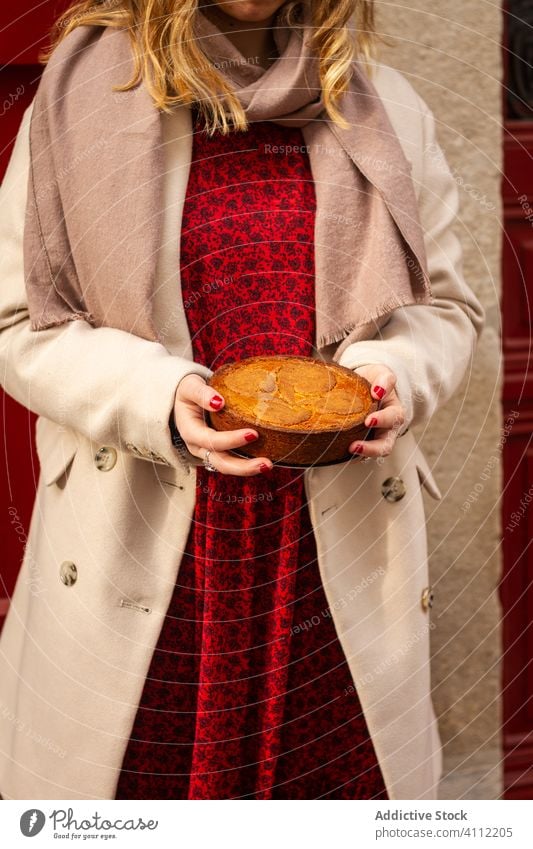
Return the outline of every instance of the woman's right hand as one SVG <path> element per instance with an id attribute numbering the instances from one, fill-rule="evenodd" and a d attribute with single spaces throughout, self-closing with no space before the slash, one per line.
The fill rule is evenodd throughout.
<path id="1" fill-rule="evenodd" d="M 219 432 L 205 424 L 203 410 L 217 411 L 223 407 L 224 399 L 207 384 L 203 377 L 197 374 L 188 374 L 180 380 L 176 392 L 174 411 L 175 425 L 191 454 L 203 460 L 206 454 L 206 449 L 210 450 L 209 461 L 220 473 L 247 476 L 263 473 L 271 469 L 273 465 L 271 460 L 266 457 L 247 459 L 241 459 L 229 453 L 229 449 L 241 447 L 258 438 L 258 433 L 252 428 L 248 428 Z"/>

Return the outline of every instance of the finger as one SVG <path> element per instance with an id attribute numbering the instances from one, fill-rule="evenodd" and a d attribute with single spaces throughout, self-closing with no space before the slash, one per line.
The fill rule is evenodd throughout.
<path id="1" fill-rule="evenodd" d="M 405 423 L 405 414 L 402 405 L 391 404 L 391 405 L 378 410 L 369 414 L 365 420 L 365 426 L 369 428 L 388 429 L 399 428 Z"/>
<path id="2" fill-rule="evenodd" d="M 193 403 L 205 410 L 220 410 L 224 405 L 224 397 L 210 387 L 201 376 L 192 375 L 188 375 L 178 384 L 177 398 L 182 401 Z M 191 379 L 198 376 L 199 380 Z"/>
<path id="3" fill-rule="evenodd" d="M 381 401 L 388 397 L 396 385 L 396 375 L 388 369 L 384 369 L 374 376 L 371 386 L 371 396 Z"/>
<path id="4" fill-rule="evenodd" d="M 397 430 L 393 429 L 384 432 L 382 436 L 371 441 L 355 442 L 350 445 L 348 450 L 356 456 L 377 458 L 378 457 L 388 456 L 392 451 L 398 435 Z"/>
<path id="5" fill-rule="evenodd" d="M 211 451 L 209 455 L 209 462 L 215 467 L 217 471 L 223 474 L 229 474 L 241 476 L 250 476 L 267 472 L 271 470 L 273 465 L 271 460 L 265 457 L 249 459 L 242 459 L 225 452 Z M 199 448 L 199 456 L 203 459 L 205 455 L 205 448 Z"/>
<path id="6" fill-rule="evenodd" d="M 258 432 L 250 428 L 241 429 L 226 431 L 218 431 L 194 419 L 192 422 L 185 421 L 182 425 L 180 430 L 182 437 L 186 443 L 190 443 L 199 448 L 220 451 L 227 451 L 233 448 L 239 448 L 255 441 L 258 437 Z"/>

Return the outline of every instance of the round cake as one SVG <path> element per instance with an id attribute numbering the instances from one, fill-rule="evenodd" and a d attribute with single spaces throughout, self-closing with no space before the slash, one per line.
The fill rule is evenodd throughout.
<path id="1" fill-rule="evenodd" d="M 267 456 L 276 464 L 294 466 L 324 465 L 347 460 L 355 455 L 348 452 L 348 446 L 356 439 L 363 440 L 371 434 L 364 424 L 366 417 L 378 407 L 378 402 L 372 398 L 368 381 L 348 368 L 313 358 L 278 355 L 251 357 L 222 366 L 209 377 L 208 384 L 224 397 L 225 405 L 220 411 L 208 413 L 211 425 L 217 430 L 232 430 L 250 426 L 259 433 L 259 439 L 234 451 L 241 455 L 251 457 Z"/>

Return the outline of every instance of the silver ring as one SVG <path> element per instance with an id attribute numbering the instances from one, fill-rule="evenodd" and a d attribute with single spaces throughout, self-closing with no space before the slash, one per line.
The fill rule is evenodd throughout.
<path id="1" fill-rule="evenodd" d="M 218 470 L 210 463 L 209 458 L 211 451 L 210 449 L 207 449 L 204 457 L 202 461 L 204 466 L 208 471 L 212 472 L 216 472 Z"/>

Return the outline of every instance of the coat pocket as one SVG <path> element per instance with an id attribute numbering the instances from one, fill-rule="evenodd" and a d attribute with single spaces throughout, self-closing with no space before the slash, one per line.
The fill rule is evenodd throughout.
<path id="1" fill-rule="evenodd" d="M 442 500 L 442 494 L 437 484 L 427 461 L 427 460 L 419 446 L 417 446 L 416 458 L 415 461 L 420 481 L 427 491 L 435 500 Z"/>
<path id="2" fill-rule="evenodd" d="M 72 429 L 61 425 L 40 415 L 36 420 L 35 443 L 41 470 L 41 477 L 44 483 L 48 486 L 59 481 L 70 465 L 79 447 L 79 442 L 76 432 Z"/>

